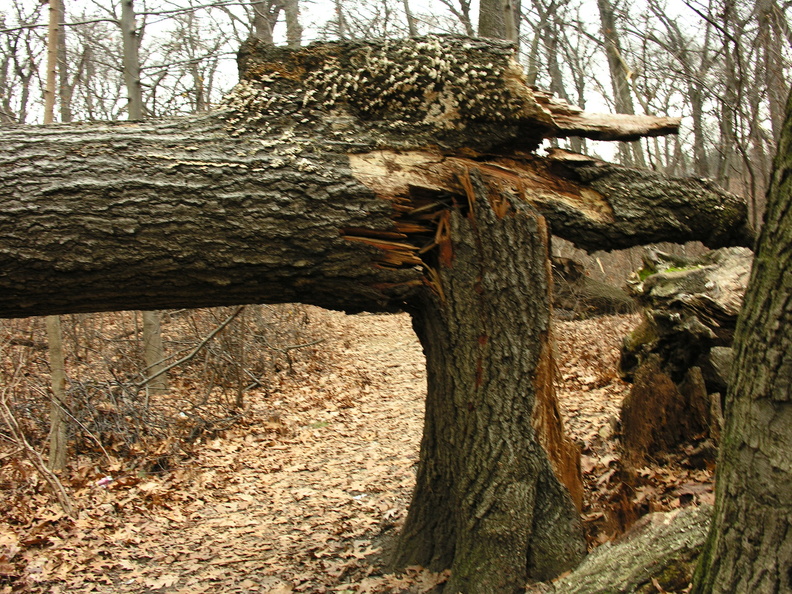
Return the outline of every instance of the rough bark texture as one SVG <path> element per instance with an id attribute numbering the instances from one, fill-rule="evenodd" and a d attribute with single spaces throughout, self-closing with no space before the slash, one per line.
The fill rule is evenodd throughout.
<path id="1" fill-rule="evenodd" d="M 447 207 L 462 191 L 459 174 L 475 166 L 517 190 L 548 218 L 554 232 L 588 249 L 614 248 L 663 239 L 699 239 L 714 246 L 744 241 L 745 203 L 698 180 L 664 180 L 655 174 L 633 171 L 563 152 L 547 161 L 524 153 L 562 130 L 523 82 L 505 43 L 432 38 L 391 44 L 326 44 L 298 51 L 251 42 L 240 55 L 244 80 L 227 99 L 225 109 L 207 116 L 152 123 L 89 124 L 0 130 L 0 265 L 0 315 L 7 317 L 73 311 L 144 309 L 306 299 L 318 305 L 348 310 L 396 308 L 423 284 L 421 251 L 428 248 L 435 230 L 421 212 L 406 212 L 400 202 L 407 195 L 420 207 L 438 203 Z M 129 291 L 145 276 L 146 288 Z"/>
<path id="2" fill-rule="evenodd" d="M 624 535 L 614 542 L 604 544 L 593 551 L 578 568 L 542 591 L 557 594 L 623 594 L 669 592 L 681 592 L 689 584 L 696 561 L 706 538 L 712 512 L 711 506 L 703 506 L 665 513 L 655 513 L 645 516 Z"/>
<path id="3" fill-rule="evenodd" d="M 681 243 L 698 239 L 711 248 L 736 245 L 751 246 L 754 240 L 752 231 L 747 223 L 747 208 L 744 200 L 722 190 L 711 181 L 695 178 L 670 178 L 651 171 L 630 169 L 561 150 L 551 151 L 546 163 L 548 177 L 571 184 L 569 192 L 594 207 L 600 205 L 601 218 L 583 223 L 580 213 L 558 198 L 539 207 L 551 223 L 552 232 L 588 251 L 617 249 L 669 240 Z"/>
<path id="4" fill-rule="evenodd" d="M 8 131 L 3 138 L 2 199 L 0 265 L 0 314 L 4 317 L 119 309 L 157 309 L 272 301 L 305 301 L 339 310 L 386 309 L 401 300 L 402 286 L 421 285 L 421 269 L 380 268 L 371 264 L 380 250 L 343 239 L 340 229 L 358 227 L 387 230 L 393 228 L 392 205 L 376 196 L 352 177 L 346 153 L 324 153 L 320 159 L 302 160 L 288 153 L 311 139 L 231 138 L 217 116 L 161 123 L 77 125 Z"/>
<path id="5" fill-rule="evenodd" d="M 631 283 L 639 302 L 644 306 L 643 321 L 623 342 L 619 369 L 623 376 L 634 384 L 622 407 L 622 425 L 625 459 L 640 467 L 645 456 L 667 452 L 697 436 L 703 435 L 718 439 L 722 428 L 722 399 L 728 383 L 730 353 L 736 324 L 749 276 L 753 253 L 746 248 L 723 248 L 705 254 L 694 261 L 654 251 L 644 256 L 644 267 L 639 273 L 640 278 L 651 272 L 643 281 Z"/>
<path id="6" fill-rule="evenodd" d="M 558 482 L 534 429 L 537 402 L 552 385 L 552 358 L 550 345 L 548 236 L 544 220 L 533 209 L 485 184 L 483 177 L 472 173 L 468 178 L 469 208 L 453 210 L 449 217 L 449 236 L 442 241 L 437 293 L 431 294 L 414 315 L 415 327 L 427 357 L 428 387 L 426 418 L 416 490 L 398 550 L 397 566 L 417 564 L 435 569 L 452 568 L 448 591 L 503 593 L 520 590 L 528 578 L 547 579 L 573 567 L 586 552 L 582 530 L 573 501 Z"/>
<path id="7" fill-rule="evenodd" d="M 679 382 L 692 365 L 703 365 L 711 347 L 731 347 L 738 316 L 741 309 L 753 259 L 753 252 L 745 248 L 725 248 L 709 252 L 698 258 L 690 260 L 657 252 L 644 255 L 644 266 L 637 274 L 645 280 L 630 283 L 631 289 L 644 309 L 644 322 L 624 342 L 621 358 L 621 372 L 628 378 L 648 356 L 654 354 L 660 357 L 664 369 Z"/>
<path id="8" fill-rule="evenodd" d="M 792 412 L 792 249 L 792 97 L 791 93 L 787 103 L 787 115 L 778 145 L 765 219 L 735 338 L 735 372 L 729 391 L 725 410 L 727 421 L 722 440 L 716 489 L 716 505 L 713 526 L 698 568 L 693 591 L 697 593 L 730 592 L 774 593 L 792 591 Z"/>

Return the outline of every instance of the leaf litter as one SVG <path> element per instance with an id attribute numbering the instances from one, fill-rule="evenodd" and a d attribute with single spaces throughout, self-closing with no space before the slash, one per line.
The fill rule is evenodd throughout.
<path id="1" fill-rule="evenodd" d="M 399 574 L 386 573 L 388 553 L 403 522 L 414 483 L 422 427 L 426 380 L 423 356 L 407 315 L 346 315 L 317 309 L 310 314 L 328 330 L 321 364 L 302 362 L 276 373 L 267 392 L 249 394 L 245 417 L 224 431 L 208 434 L 192 446 L 189 457 L 156 473 L 129 469 L 122 459 L 101 460 L 82 458 L 61 477 L 81 511 L 74 522 L 55 505 L 32 468 L 10 452 L 2 449 L 2 494 L 10 496 L 0 507 L 0 592 L 163 592 L 184 594 L 254 592 L 277 594 L 295 592 L 427 592 L 448 578 L 414 566 Z M 638 322 L 634 315 L 556 322 L 557 391 L 568 434 L 580 445 L 586 490 L 583 517 L 591 547 L 617 536 L 642 514 L 712 500 L 712 469 L 688 467 L 684 451 L 643 469 L 626 482 L 618 450 L 618 409 L 629 388 L 615 372 L 620 341 Z"/>

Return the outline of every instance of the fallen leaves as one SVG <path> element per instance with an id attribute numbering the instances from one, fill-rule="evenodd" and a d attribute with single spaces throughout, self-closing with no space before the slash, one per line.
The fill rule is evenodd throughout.
<path id="1" fill-rule="evenodd" d="M 414 566 L 401 575 L 382 573 L 388 547 L 403 522 L 414 482 L 422 427 L 425 384 L 423 355 L 406 316 L 351 316 L 311 309 L 312 322 L 325 326 L 325 363 L 297 362 L 268 379 L 268 389 L 247 394 L 247 416 L 219 433 L 208 432 L 191 446 L 191 457 L 172 458 L 169 467 L 157 472 L 144 471 L 117 458 L 102 462 L 84 457 L 63 480 L 82 510 L 79 519 L 71 522 L 55 506 L 26 463 L 6 461 L 19 500 L 2 504 L 9 512 L 0 519 L 0 592 L 151 592 L 197 594 L 204 592 L 266 592 L 273 594 L 308 592 L 427 592 L 449 578 Z M 619 408 L 628 387 L 615 374 L 619 341 L 635 324 L 635 316 L 612 316 L 593 320 L 556 323 L 559 400 L 568 433 L 581 445 L 586 497 L 583 515 L 591 544 L 605 542 L 641 513 L 710 500 L 712 468 L 694 467 L 698 450 L 694 448 L 677 458 L 639 470 L 628 485 L 621 467 L 617 441 Z M 173 443 L 156 450 L 131 453 L 154 458 L 172 451 Z"/>

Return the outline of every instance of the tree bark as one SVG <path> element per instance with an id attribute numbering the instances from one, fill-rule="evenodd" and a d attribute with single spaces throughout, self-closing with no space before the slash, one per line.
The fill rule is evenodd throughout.
<path id="1" fill-rule="evenodd" d="M 482 37 L 508 40 L 515 44 L 519 44 L 519 28 L 521 16 L 520 0 L 485 0 L 481 3 L 479 12 L 478 35 Z"/>
<path id="2" fill-rule="evenodd" d="M 544 216 L 554 232 L 592 249 L 632 245 L 660 238 L 697 238 L 716 245 L 746 240 L 744 203 L 702 181 L 668 180 L 563 152 L 545 160 L 530 154 L 544 138 L 573 133 L 633 135 L 647 120 L 588 128 L 585 116 L 540 99 L 525 85 L 507 43 L 431 37 L 401 41 L 331 43 L 295 51 L 252 41 L 239 53 L 243 79 L 219 112 L 180 120 L 0 130 L 0 316 L 124 309 L 150 309 L 297 301 L 348 311 L 410 310 L 427 354 L 429 393 L 418 484 L 397 560 L 452 568 L 453 591 L 505 592 L 520 589 L 528 577 L 548 578 L 572 566 L 585 550 L 572 498 L 562 484 L 580 483 L 577 454 L 564 437 L 551 387 L 548 237 Z M 665 126 L 654 121 L 648 133 Z"/>
<path id="3" fill-rule="evenodd" d="M 141 68 L 138 49 L 139 42 L 133 0 L 124 0 L 122 7 L 123 54 L 122 59 L 125 83 L 129 100 L 127 107 L 128 116 L 129 120 L 144 120 L 142 89 L 140 78 Z M 154 375 L 164 367 L 164 351 L 161 333 L 161 317 L 158 311 L 142 311 L 143 325 L 142 341 L 146 376 Z M 146 385 L 146 404 L 148 405 L 150 396 L 167 394 L 168 388 L 167 374 L 162 373 Z"/>
<path id="4" fill-rule="evenodd" d="M 546 580 L 572 568 L 585 555 L 585 543 L 577 511 L 568 492 L 561 485 L 535 432 L 537 401 L 549 398 L 543 391 L 552 390 L 552 350 L 550 346 L 548 232 L 544 219 L 530 206 L 486 183 L 484 176 L 473 173 L 463 179 L 469 194 L 464 208 L 454 208 L 447 216 L 447 234 L 440 239 L 437 292 L 427 293 L 414 309 L 414 325 L 427 357 L 427 387 L 426 419 L 416 490 L 397 551 L 396 566 L 417 564 L 439 570 L 452 567 L 448 591 L 504 593 L 521 590 L 529 577 Z"/>
<path id="5" fill-rule="evenodd" d="M 290 48 L 299 48 L 302 44 L 302 27 L 299 20 L 300 15 L 299 4 L 299 0 L 284 0 L 283 5 L 285 16 L 287 32 L 287 43 Z"/>
<path id="6" fill-rule="evenodd" d="M 143 327 L 142 337 L 145 366 L 144 376 L 148 377 L 156 375 L 156 377 L 146 384 L 146 403 L 148 404 L 150 396 L 162 395 L 168 393 L 168 380 L 166 372 L 160 373 L 167 365 L 165 360 L 161 329 L 161 315 L 159 311 L 142 311 Z"/>
<path id="7" fill-rule="evenodd" d="M 513 187 L 548 218 L 554 233 L 590 250 L 626 247 L 666 239 L 701 240 L 711 246 L 751 242 L 744 224 L 745 204 L 701 180 L 672 180 L 562 153 L 554 159 L 491 157 L 486 161 L 416 150 L 347 154 L 350 144 L 320 143 L 311 129 L 284 139 L 285 129 L 276 127 L 269 135 L 230 136 L 222 117 L 214 115 L 165 122 L 61 126 L 2 130 L 0 182 L 0 266 L 0 316 L 8 317 L 128 309 L 158 309 L 302 300 L 325 307 L 351 311 L 396 309 L 425 285 L 423 249 L 431 250 L 439 213 L 465 192 L 457 179 L 466 169 L 479 168 L 489 177 Z M 146 287 L 133 290 L 145 278 Z"/>
<path id="8" fill-rule="evenodd" d="M 270 44 L 274 43 L 273 36 L 273 30 L 283 8 L 282 3 L 275 0 L 270 0 L 263 2 L 260 0 L 251 0 L 252 12 L 252 22 L 253 36 L 265 43 Z"/>
<path id="9" fill-rule="evenodd" d="M 403 0 L 402 2 L 405 13 L 405 18 L 408 29 L 408 33 L 410 37 L 417 37 L 418 35 L 417 22 L 414 16 L 409 4 L 409 0 Z"/>
<path id="10" fill-rule="evenodd" d="M 54 109 L 56 97 L 56 81 L 58 70 L 58 39 L 61 20 L 61 5 L 60 0 L 49 0 L 49 18 L 47 42 L 47 59 L 46 82 L 44 94 L 44 105 L 45 119 L 49 118 L 50 124 L 53 120 Z"/>
<path id="11" fill-rule="evenodd" d="M 67 417 L 64 412 L 66 399 L 65 377 L 65 356 L 64 358 L 60 316 L 50 315 L 46 319 L 49 346 L 48 351 L 50 364 L 52 397 L 50 412 L 49 454 L 48 465 L 50 470 L 62 470 L 67 464 Z M 58 52 L 63 3 L 59 0 L 50 0 L 49 5 L 50 12 L 47 45 L 47 70 L 43 124 L 48 125 L 53 123 L 56 93 L 56 81 L 58 73 Z"/>
<path id="12" fill-rule="evenodd" d="M 60 316 L 52 315 L 46 317 L 46 322 L 48 338 L 52 394 L 51 409 L 51 424 L 49 438 L 49 445 L 48 468 L 55 471 L 59 471 L 66 467 L 68 445 L 67 441 L 68 423 L 66 412 L 66 379 Z"/>
<path id="13" fill-rule="evenodd" d="M 136 16 L 134 8 L 134 0 L 122 0 L 122 15 L 121 24 L 123 43 L 123 70 L 128 99 L 128 113 L 130 119 L 142 119 L 144 111 L 140 73 L 139 47 L 140 38 L 136 22 Z"/>
<path id="14" fill-rule="evenodd" d="M 614 8 L 609 0 L 597 0 L 609 69 L 614 95 L 614 104 L 618 113 L 635 114 L 630 87 L 629 78 L 632 74 L 628 70 L 624 57 L 619 34 L 616 27 L 616 18 Z M 646 166 L 642 146 L 638 141 L 630 145 L 620 145 L 619 149 L 623 165 L 636 165 L 642 168 Z"/>
<path id="15" fill-rule="evenodd" d="M 59 10 L 60 22 L 58 38 L 57 61 L 58 59 L 58 91 L 60 118 L 60 122 L 72 122 L 71 102 L 73 94 L 74 86 L 69 84 L 69 78 L 68 69 L 69 69 L 66 38 L 66 28 L 64 24 L 66 22 L 65 11 L 65 6 L 63 0 L 59 0 Z"/>
<path id="16" fill-rule="evenodd" d="M 698 567 L 693 591 L 699 594 L 715 592 L 782 592 L 792 590 L 792 467 L 789 454 L 792 435 L 792 257 L 789 247 L 792 243 L 792 97 L 788 98 L 786 120 L 782 129 L 769 192 L 767 212 L 735 337 L 735 369 L 726 401 L 726 424 L 721 446 L 716 489 L 716 505 L 712 528 Z"/>
<path id="17" fill-rule="evenodd" d="M 683 592 L 688 585 L 710 527 L 712 510 L 711 506 L 705 504 L 700 506 L 692 506 L 668 512 L 654 512 L 642 517 L 629 531 L 615 540 L 597 547 L 572 573 L 557 580 L 540 591 L 546 594 L 609 594 Z"/>

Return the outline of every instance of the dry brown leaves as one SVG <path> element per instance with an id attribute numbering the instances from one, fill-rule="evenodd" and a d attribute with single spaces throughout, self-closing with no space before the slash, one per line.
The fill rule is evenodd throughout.
<path id="1" fill-rule="evenodd" d="M 17 499 L 2 505 L 7 514 L 0 519 L 0 592 L 160 592 L 194 594 L 205 592 L 355 592 L 425 592 L 448 577 L 413 568 L 398 576 L 382 572 L 387 549 L 404 518 L 414 481 L 422 423 L 425 377 L 423 357 L 407 316 L 350 316 L 317 310 L 310 315 L 328 328 L 327 357 L 320 367 L 306 363 L 275 374 L 267 394 L 249 394 L 246 420 L 193 446 L 193 456 L 158 473 L 142 473 L 125 460 L 82 459 L 63 479 L 81 510 L 77 522 L 64 518 L 26 463 L 11 456 L 1 460 L 14 484 L 3 485 L 3 493 Z M 614 434 L 620 402 L 627 388 L 615 375 L 616 348 L 636 320 L 628 315 L 557 324 L 559 394 L 569 434 L 584 447 L 583 463 L 587 490 L 585 515 L 591 542 L 600 542 L 618 532 L 627 522 L 618 514 L 694 502 L 709 493 L 709 478 L 671 466 L 646 468 L 643 486 L 626 486 L 621 478 Z"/>

